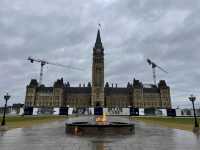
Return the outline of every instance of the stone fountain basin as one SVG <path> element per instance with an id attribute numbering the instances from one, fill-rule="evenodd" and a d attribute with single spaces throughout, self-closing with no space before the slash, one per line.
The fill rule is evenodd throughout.
<path id="1" fill-rule="evenodd" d="M 78 135 L 103 135 L 120 134 L 133 134 L 134 132 L 134 125 L 132 122 L 126 121 L 125 122 L 123 118 L 120 122 L 120 118 L 112 119 L 109 118 L 106 122 L 97 122 L 93 120 L 95 119 L 88 118 L 88 121 L 84 121 L 87 119 L 81 118 L 80 117 L 81 121 L 77 119 L 73 121 L 66 122 L 65 126 L 66 130 L 66 134 L 67 133 Z"/>

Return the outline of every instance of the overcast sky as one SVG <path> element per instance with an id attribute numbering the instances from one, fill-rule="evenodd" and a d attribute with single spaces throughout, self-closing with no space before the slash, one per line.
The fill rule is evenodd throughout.
<path id="1" fill-rule="evenodd" d="M 24 102 L 26 86 L 32 78 L 39 79 L 40 66 L 37 62 L 32 64 L 26 60 L 28 56 L 39 58 L 54 62 L 84 69 L 83 71 L 72 70 L 65 68 L 49 65 L 44 66 L 44 74 L 43 83 L 47 86 L 51 86 L 56 79 L 63 77 L 65 81 L 69 81 L 74 86 L 78 86 L 79 83 L 86 83 L 91 80 L 92 49 L 94 45 L 96 37 L 98 24 L 101 23 L 101 36 L 105 51 L 105 81 L 112 83 L 118 83 L 119 86 L 126 86 L 128 81 L 132 82 L 133 78 L 139 79 L 144 83 L 153 83 L 151 67 L 146 63 L 146 58 L 150 58 L 170 73 L 166 74 L 157 69 L 157 80 L 164 79 L 171 88 L 171 95 L 173 106 L 190 107 L 191 105 L 188 101 L 188 96 L 192 93 L 198 97 L 197 101 L 200 105 L 200 71 L 199 67 L 200 49 L 200 0 L 91 0 L 15 0 L 0 0 L 0 105 L 3 105 L 3 96 L 7 91 L 12 95 L 9 103 Z"/>

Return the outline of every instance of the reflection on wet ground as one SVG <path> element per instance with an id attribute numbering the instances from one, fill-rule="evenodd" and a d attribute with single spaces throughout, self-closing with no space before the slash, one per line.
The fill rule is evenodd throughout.
<path id="1" fill-rule="evenodd" d="M 24 128 L 11 130 L 0 134 L 0 150 L 156 150 L 154 149 L 163 150 L 200 150 L 200 140 L 197 136 L 190 132 L 179 130 L 166 128 L 162 128 L 157 126 L 151 126 L 136 122 L 135 127 L 135 134 L 133 135 L 121 136 L 123 135 L 109 136 L 87 136 L 81 137 L 65 134 L 65 122 L 56 122 L 52 123 L 46 124 L 40 126 L 36 126 L 31 128 Z"/>

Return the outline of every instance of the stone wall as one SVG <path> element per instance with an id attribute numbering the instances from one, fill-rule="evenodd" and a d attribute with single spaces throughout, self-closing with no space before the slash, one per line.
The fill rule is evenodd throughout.
<path id="1" fill-rule="evenodd" d="M 130 106 L 141 108 L 171 108 L 170 88 L 162 81 L 159 83 L 158 87 L 152 85 L 147 87 L 138 81 L 135 81 L 127 87 L 120 87 L 114 86 L 109 87 L 107 83 L 104 89 L 104 107 L 115 107 L 124 108 Z M 25 106 L 40 107 L 66 107 L 66 106 L 79 108 L 84 107 L 92 107 L 92 89 L 90 83 L 86 88 L 85 86 L 79 87 L 70 87 L 69 82 L 67 85 L 63 83 L 62 79 L 55 82 L 53 87 L 38 86 L 37 84 L 32 84 L 36 81 L 32 81 L 27 87 L 25 101 Z"/>

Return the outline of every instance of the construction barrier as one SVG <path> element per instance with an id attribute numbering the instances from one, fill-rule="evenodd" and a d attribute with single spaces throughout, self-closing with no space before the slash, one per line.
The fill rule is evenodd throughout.
<path id="1" fill-rule="evenodd" d="M 167 116 L 174 117 L 176 117 L 176 110 L 174 109 L 167 109 Z"/>
<path id="2" fill-rule="evenodd" d="M 94 115 L 103 115 L 103 107 L 95 107 L 94 110 Z"/>
<path id="3" fill-rule="evenodd" d="M 129 110 L 130 108 L 130 116 L 139 116 L 139 108 L 130 107 Z"/>
<path id="4" fill-rule="evenodd" d="M 167 116 L 176 117 L 174 116 L 181 117 L 192 117 L 194 112 L 193 111 L 192 109 L 165 109 L 145 108 L 136 108 L 132 107 L 122 108 L 115 107 L 109 108 L 98 107 L 92 108 L 94 107 L 86 108 L 81 108 L 63 107 L 57 108 L 59 107 L 54 108 L 50 108 L 44 107 L 40 108 L 26 107 L 25 108 L 21 107 L 17 113 L 14 109 L 10 111 L 10 115 L 38 115 L 42 114 L 55 115 L 70 115 L 74 114 L 81 115 L 102 115 L 103 113 L 107 115 L 126 116 Z M 200 116 L 200 109 L 196 109 L 196 115 L 199 116 Z"/>
<path id="5" fill-rule="evenodd" d="M 38 115 L 38 108 L 33 108 L 33 114 L 31 115 Z"/>
<path id="6" fill-rule="evenodd" d="M 139 108 L 139 114 L 140 116 L 144 116 L 145 115 L 144 112 L 144 108 Z"/>
<path id="7" fill-rule="evenodd" d="M 60 107 L 59 114 L 60 115 L 68 115 L 68 107 Z"/>
<path id="8" fill-rule="evenodd" d="M 68 115 L 72 115 L 73 113 L 73 108 L 69 107 L 68 110 Z"/>
<path id="9" fill-rule="evenodd" d="M 33 113 L 33 107 L 25 107 L 24 110 L 24 115 L 32 115 Z"/>
<path id="10" fill-rule="evenodd" d="M 53 115 L 59 115 L 59 108 L 53 108 Z"/>
<path id="11" fill-rule="evenodd" d="M 94 108 L 90 107 L 92 108 L 89 108 L 89 115 L 94 115 Z"/>

